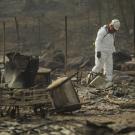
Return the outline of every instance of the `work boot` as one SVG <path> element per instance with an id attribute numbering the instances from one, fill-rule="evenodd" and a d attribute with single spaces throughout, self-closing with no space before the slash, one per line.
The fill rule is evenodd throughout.
<path id="1" fill-rule="evenodd" d="M 88 85 L 92 80 L 96 78 L 99 74 L 91 71 L 87 76 L 86 79 L 86 84 Z"/>

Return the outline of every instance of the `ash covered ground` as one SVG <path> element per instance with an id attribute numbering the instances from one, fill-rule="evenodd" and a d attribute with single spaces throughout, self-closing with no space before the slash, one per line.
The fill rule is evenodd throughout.
<path id="1" fill-rule="evenodd" d="M 78 94 L 80 101 L 82 104 L 81 109 L 70 113 L 47 113 L 43 118 L 39 116 L 34 114 L 31 108 L 24 108 L 22 112 L 21 117 L 15 118 L 10 118 L 9 116 L 5 116 L 0 118 L 0 135 L 27 135 L 84 135 L 135 135 L 135 109 L 134 111 L 135 103 L 135 95 L 134 91 L 135 85 L 135 77 L 127 74 L 121 71 L 115 71 L 114 76 L 115 74 L 114 85 L 107 89 L 98 89 L 94 87 L 88 86 L 80 82 L 76 82 L 76 76 L 72 80 L 74 87 Z M 86 72 L 82 71 L 83 76 L 82 78 L 86 77 Z"/>

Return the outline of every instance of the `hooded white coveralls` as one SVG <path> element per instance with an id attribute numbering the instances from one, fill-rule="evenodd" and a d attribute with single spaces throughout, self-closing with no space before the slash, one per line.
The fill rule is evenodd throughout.
<path id="1" fill-rule="evenodd" d="M 114 51 L 115 53 L 114 40 L 114 34 L 108 33 L 108 28 L 107 30 L 106 25 L 104 25 L 104 26 L 100 28 L 97 34 L 97 37 L 95 43 L 95 65 L 92 70 L 92 71 L 96 73 L 100 73 L 102 70 L 103 69 L 104 71 L 105 76 L 106 74 L 106 80 L 108 81 L 112 81 L 113 69 L 113 57 L 112 55 Z M 97 52 L 100 51 L 101 53 L 101 58 L 97 58 Z"/>

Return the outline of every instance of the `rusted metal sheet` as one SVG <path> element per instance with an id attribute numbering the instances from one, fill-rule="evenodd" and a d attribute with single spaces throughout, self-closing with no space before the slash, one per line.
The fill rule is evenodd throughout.
<path id="1" fill-rule="evenodd" d="M 70 81 L 67 77 L 63 77 L 59 79 L 58 79 L 55 81 L 50 85 L 49 85 L 47 89 L 51 90 L 49 91 L 51 95 L 51 96 L 55 109 L 57 109 L 58 112 L 69 112 L 77 110 L 81 108 L 80 102 L 77 94 L 72 84 L 71 79 Z"/>

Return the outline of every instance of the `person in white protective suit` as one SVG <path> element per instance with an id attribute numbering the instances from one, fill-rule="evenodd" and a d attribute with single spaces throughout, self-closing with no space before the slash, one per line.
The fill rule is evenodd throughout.
<path id="1" fill-rule="evenodd" d="M 97 74 L 102 72 L 102 68 L 103 70 L 103 72 L 106 77 L 106 79 L 108 82 L 112 82 L 113 74 L 113 53 L 115 52 L 115 48 L 114 43 L 115 33 L 119 30 L 120 26 L 120 21 L 117 19 L 113 19 L 110 24 L 106 25 L 105 25 L 99 29 L 97 35 L 95 43 L 95 65 L 92 69 L 92 70 L 89 75 L 88 73 L 88 77 L 89 79 L 91 75 L 94 76 L 98 75 Z"/>

